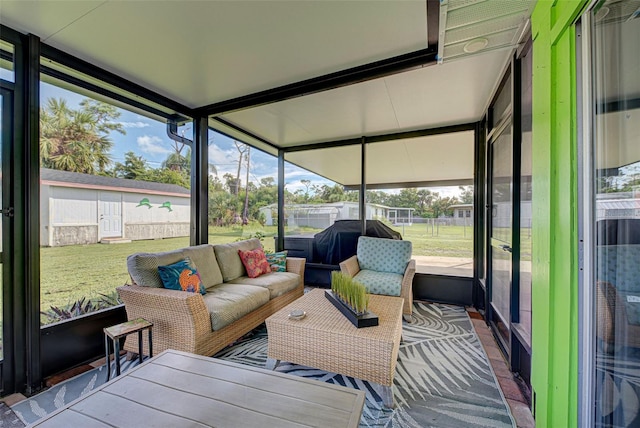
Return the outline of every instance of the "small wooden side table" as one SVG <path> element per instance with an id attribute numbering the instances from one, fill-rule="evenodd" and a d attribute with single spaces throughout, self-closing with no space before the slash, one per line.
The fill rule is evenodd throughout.
<path id="1" fill-rule="evenodd" d="M 143 330 L 148 329 L 149 353 L 150 359 L 153 355 L 152 342 L 152 323 L 142 318 L 138 318 L 120 324 L 105 328 L 103 330 L 105 334 L 105 349 L 107 365 L 107 380 L 109 382 L 111 367 L 109 339 L 113 340 L 114 358 L 116 366 L 116 376 L 120 375 L 120 339 L 132 333 L 138 333 L 139 355 L 139 362 L 142 363 L 143 354 L 142 337 Z"/>

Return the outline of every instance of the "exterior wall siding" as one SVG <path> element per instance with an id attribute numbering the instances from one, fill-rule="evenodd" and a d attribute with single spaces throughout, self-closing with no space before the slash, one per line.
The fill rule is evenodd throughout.
<path id="1" fill-rule="evenodd" d="M 532 273 L 532 370 L 531 379 L 534 398 L 533 413 L 538 427 L 577 427 L 578 328 L 577 185 L 576 60 L 576 40 L 574 21 L 586 7 L 587 1 L 539 1 L 532 16 L 533 58 L 533 154 Z"/>
<path id="2" fill-rule="evenodd" d="M 83 226 L 79 225 L 77 226 L 51 226 L 52 234 L 50 246 L 84 245 L 89 244 L 94 244 L 98 242 L 98 225 L 85 225 Z"/>
<path id="3" fill-rule="evenodd" d="M 157 239 L 189 236 L 190 228 L 190 222 L 183 222 L 181 223 L 127 223 L 125 226 L 124 233 L 127 239 L 134 240 Z"/>

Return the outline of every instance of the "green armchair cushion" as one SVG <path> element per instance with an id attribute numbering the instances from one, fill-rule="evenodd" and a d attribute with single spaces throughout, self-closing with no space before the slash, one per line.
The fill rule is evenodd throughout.
<path id="1" fill-rule="evenodd" d="M 357 257 L 360 268 L 375 271 L 393 273 L 403 275 L 411 258 L 412 250 L 412 245 L 410 241 L 360 236 L 358 240 L 357 249 Z"/>
<path id="2" fill-rule="evenodd" d="M 403 279 L 403 275 L 395 273 L 374 271 L 366 269 L 359 271 L 354 277 L 355 280 L 363 284 L 366 288 L 368 293 L 373 294 L 395 296 L 400 296 L 401 292 L 401 287 Z"/>

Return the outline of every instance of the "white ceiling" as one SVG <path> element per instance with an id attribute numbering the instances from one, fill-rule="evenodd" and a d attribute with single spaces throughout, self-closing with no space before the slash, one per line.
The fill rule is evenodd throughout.
<path id="1" fill-rule="evenodd" d="M 481 119 L 497 80 L 510 54 L 506 49 L 472 56 L 460 60 L 432 66 L 315 94 L 223 115 L 225 120 L 255 133 L 279 146 L 287 147 L 319 142 L 397 132 L 473 122 Z"/>
<path id="2" fill-rule="evenodd" d="M 114 0 L 54 1 L 0 0 L 0 23 L 24 33 L 33 33 L 46 43 L 192 108 L 196 108 L 311 78 L 427 48 L 427 0 L 391 1 L 273 1 L 120 1 Z M 226 114 L 222 118 L 279 147 L 292 146 L 465 123 L 480 120 L 532 10 L 535 0 L 442 0 L 441 49 L 444 53 L 443 63 L 306 96 Z M 452 179 L 467 180 L 470 168 L 458 166 L 472 159 L 472 145 L 463 146 L 469 153 L 458 152 L 450 142 L 417 145 L 409 141 L 394 141 L 377 147 L 380 165 L 402 152 L 408 157 L 393 162 L 400 168 L 393 177 L 368 177 L 373 182 L 406 182 L 440 180 L 437 170 L 446 171 Z M 212 127 L 274 154 L 277 149 L 210 119 Z M 344 184 L 352 183 L 335 157 L 328 168 L 313 171 Z M 488 44 L 484 50 L 471 54 L 458 49 L 479 37 L 487 38 Z M 418 158 L 439 158 L 440 166 L 402 168 Z M 433 147 L 432 155 L 421 152 L 426 147 Z M 319 160 L 318 150 L 306 154 Z M 442 160 L 443 152 L 457 154 Z M 315 165 L 321 162 L 301 162 L 297 164 Z"/>
<path id="3" fill-rule="evenodd" d="M 0 13 L 3 24 L 21 31 L 35 33 L 46 43 L 90 62 L 193 108 L 383 59 L 427 48 L 426 1 L 387 2 L 383 1 L 143 1 L 54 1 L 2 0 Z"/>
<path id="4" fill-rule="evenodd" d="M 366 181 L 368 185 L 387 185 L 426 181 L 439 185 L 451 180 L 458 181 L 462 184 L 471 184 L 474 176 L 474 131 L 460 132 L 373 143 L 366 145 Z M 359 165 L 360 155 L 360 145 L 285 153 L 285 160 L 345 185 L 356 186 L 360 184 L 361 172 Z M 446 152 L 446 157 L 441 155 Z"/>

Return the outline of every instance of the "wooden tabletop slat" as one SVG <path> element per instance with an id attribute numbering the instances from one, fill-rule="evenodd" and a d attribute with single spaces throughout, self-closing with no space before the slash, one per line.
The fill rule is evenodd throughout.
<path id="1" fill-rule="evenodd" d="M 67 410 L 57 415 L 55 418 L 48 418 L 37 422 L 37 427 L 48 428 L 68 428 L 72 427 L 95 428 L 109 428 L 113 427 L 100 421 L 76 412 L 69 410 Z"/>
<path id="2" fill-rule="evenodd" d="M 200 422 L 205 425 L 220 428 L 233 428 L 238 426 L 240 420 L 243 427 L 250 427 L 263 428 L 267 426 L 280 426 L 284 428 L 300 428 L 308 425 L 292 422 L 287 416 L 278 418 L 228 403 L 193 394 L 190 390 L 180 390 L 133 377 L 126 377 L 102 390 L 118 396 L 124 397 L 131 402 L 135 402 L 137 407 L 148 407 L 184 418 Z M 247 399 L 251 399 L 250 395 Z"/>
<path id="3" fill-rule="evenodd" d="M 177 354 L 166 354 L 156 360 L 155 365 L 163 365 L 210 378 L 231 382 L 235 382 L 261 390 L 274 391 L 281 395 L 300 399 L 301 384 L 312 382 L 312 386 L 315 391 L 314 398 L 316 404 L 338 410 L 352 411 L 350 403 L 358 393 L 358 390 L 341 388 L 334 385 L 282 374 L 277 372 L 267 371 L 220 360 L 216 360 L 219 364 L 212 365 L 207 359 L 189 357 L 185 358 Z M 275 390 L 273 382 L 278 382 L 278 386 Z M 261 376 L 254 376 L 255 372 L 260 372 Z"/>
<path id="4" fill-rule="evenodd" d="M 42 419 L 31 426 L 64 427 L 80 426 L 85 427 L 152 427 L 157 426 L 234 428 L 239 426 L 262 428 L 275 426 L 287 428 L 316 427 L 358 427 L 365 397 L 364 391 L 357 390 L 258 368 L 172 350 L 167 350 Z"/>
<path id="5" fill-rule="evenodd" d="M 71 407 L 72 410 L 92 418 L 100 420 L 108 421 L 109 425 L 115 427 L 143 427 L 147 428 L 160 427 L 186 427 L 203 428 L 208 425 L 192 420 L 195 418 L 187 418 L 169 413 L 140 404 L 130 398 L 114 395 L 106 392 L 103 390 L 90 396 Z"/>
<path id="6" fill-rule="evenodd" d="M 321 397 L 316 397 L 317 388 L 308 388 L 309 393 L 301 395 L 300 383 L 298 383 L 298 393 L 295 397 L 282 395 L 280 385 L 285 380 L 276 376 L 271 377 L 270 390 L 257 389 L 251 386 L 242 383 L 243 379 L 237 379 L 231 382 L 182 371 L 174 368 L 157 365 L 152 365 L 136 372 L 134 377 L 172 388 L 184 391 L 258 412 L 273 416 L 287 415 L 288 420 L 303 424 L 316 425 L 320 422 L 317 417 L 322 415 L 322 422 L 329 426 L 334 426 L 347 417 L 351 409 L 347 411 L 325 406 L 319 403 Z M 339 398 L 341 394 L 333 394 Z"/>

